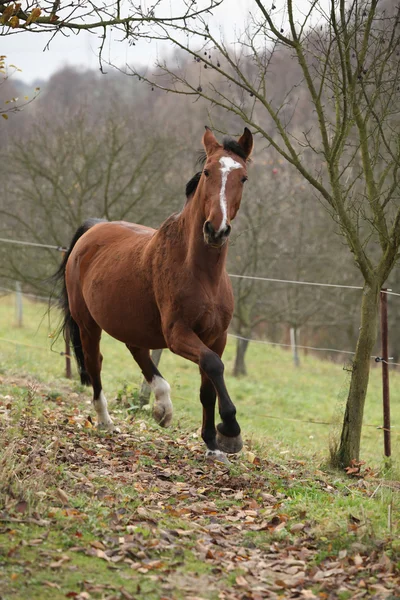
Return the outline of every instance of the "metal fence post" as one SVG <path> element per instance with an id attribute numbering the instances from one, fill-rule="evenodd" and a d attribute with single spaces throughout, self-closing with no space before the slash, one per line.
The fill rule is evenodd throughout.
<path id="1" fill-rule="evenodd" d="M 380 291 L 381 317 L 381 336 L 382 358 L 382 378 L 383 400 L 383 417 L 384 439 L 384 453 L 387 458 L 391 456 L 390 408 L 389 377 L 388 335 L 388 322 L 387 299 L 386 288 Z"/>

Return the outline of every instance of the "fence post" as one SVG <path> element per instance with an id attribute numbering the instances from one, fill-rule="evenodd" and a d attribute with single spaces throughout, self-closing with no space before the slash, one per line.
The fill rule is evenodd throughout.
<path id="1" fill-rule="evenodd" d="M 17 281 L 16 284 L 16 319 L 17 327 L 22 327 L 23 325 L 23 305 L 22 298 L 21 283 Z"/>
<path id="2" fill-rule="evenodd" d="M 297 343 L 297 335 L 298 331 L 297 327 L 290 327 L 290 343 L 291 345 L 294 364 L 297 367 L 299 367 L 300 363 L 298 352 Z"/>
<path id="3" fill-rule="evenodd" d="M 66 367 L 66 378 L 70 379 L 72 375 L 71 368 L 70 347 L 70 335 L 68 327 L 65 331 L 65 345 Z"/>
<path id="4" fill-rule="evenodd" d="M 65 353 L 66 361 L 65 368 L 66 378 L 70 379 L 72 376 L 71 363 L 71 359 L 70 334 L 68 327 L 65 330 Z M 62 252 L 62 259 L 64 260 L 66 252 L 64 249 Z"/>
<path id="5" fill-rule="evenodd" d="M 390 408 L 389 377 L 388 335 L 388 322 L 387 299 L 386 288 L 380 291 L 381 317 L 381 339 L 382 361 L 382 377 L 383 399 L 383 417 L 384 439 L 384 453 L 387 458 L 391 456 Z"/>
<path id="6" fill-rule="evenodd" d="M 140 408 L 150 403 L 149 402 L 151 393 L 151 389 L 146 380 L 144 378 L 143 380 L 141 388 L 139 395 L 139 404 Z M 158 349 L 156 350 L 152 350 L 151 355 L 152 360 L 156 367 L 158 367 L 162 353 L 162 349 Z"/>

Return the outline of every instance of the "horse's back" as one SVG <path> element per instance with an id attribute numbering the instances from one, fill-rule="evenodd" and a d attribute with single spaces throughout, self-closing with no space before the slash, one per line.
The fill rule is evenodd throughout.
<path id="1" fill-rule="evenodd" d="M 72 251 L 67 265 L 66 276 L 72 312 L 80 313 L 83 308 L 98 325 L 112 336 L 126 343 L 143 345 L 142 332 L 155 339 L 151 347 L 163 347 L 165 343 L 160 332 L 160 319 L 156 303 L 146 255 L 146 249 L 156 230 L 140 225 L 122 221 L 118 222 L 101 222 L 89 229 L 78 241 Z"/>
<path id="2" fill-rule="evenodd" d="M 111 224 L 116 224 L 129 230 L 130 231 L 142 236 L 152 237 L 156 231 L 155 229 L 150 227 L 139 224 L 122 221 L 116 221 Z"/>
<path id="3" fill-rule="evenodd" d="M 149 240 L 156 232 L 156 230 L 144 225 L 122 221 L 104 221 L 98 223 L 89 229 L 81 239 L 94 243 L 103 245 L 113 243 L 117 243 L 119 244 L 126 240 L 127 243 L 134 243 L 136 239 L 139 243 L 145 240 Z"/>

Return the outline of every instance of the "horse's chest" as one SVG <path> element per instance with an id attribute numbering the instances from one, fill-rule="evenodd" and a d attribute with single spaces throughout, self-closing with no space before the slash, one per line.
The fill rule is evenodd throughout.
<path id="1" fill-rule="evenodd" d="M 232 310 L 226 303 L 222 304 L 216 301 L 212 301 L 205 304 L 194 325 L 194 329 L 200 336 L 212 334 L 219 334 L 223 332 L 228 328 L 232 315 Z"/>

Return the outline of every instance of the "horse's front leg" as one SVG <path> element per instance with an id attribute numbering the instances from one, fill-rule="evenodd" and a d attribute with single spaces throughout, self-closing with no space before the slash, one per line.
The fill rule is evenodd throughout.
<path id="1" fill-rule="evenodd" d="M 225 454 L 218 447 L 216 439 L 215 416 L 215 407 L 217 394 L 214 385 L 205 372 L 200 369 L 201 378 L 200 399 L 203 409 L 203 417 L 201 434 L 203 440 L 207 447 L 206 458 L 221 460 L 226 463 Z"/>
<path id="2" fill-rule="evenodd" d="M 227 391 L 224 379 L 224 366 L 218 353 L 206 346 L 195 333 L 184 325 L 178 322 L 169 327 L 168 333 L 164 333 L 169 349 L 173 352 L 198 364 L 201 370 L 213 386 L 218 396 L 220 417 L 222 421 L 217 427 L 216 438 L 211 434 L 214 426 L 214 420 L 210 413 L 214 413 L 215 398 L 206 379 L 202 379 L 201 401 L 203 405 L 203 438 L 209 451 L 214 452 L 218 450 L 228 453 L 236 453 L 240 451 L 243 445 L 240 433 L 240 428 L 236 418 L 236 409 Z M 216 347 L 221 353 L 225 344 L 221 342 L 222 349 Z"/>
<path id="3" fill-rule="evenodd" d="M 217 426 L 216 441 L 219 450 L 228 453 L 238 453 L 242 448 L 243 444 L 240 432 L 240 428 L 236 418 L 236 409 L 228 393 L 223 376 L 224 370 L 224 365 L 221 359 L 226 343 L 227 335 L 225 332 L 211 348 L 201 361 L 200 367 L 205 371 L 215 387 L 218 396 L 219 412 L 222 422 Z"/>

